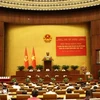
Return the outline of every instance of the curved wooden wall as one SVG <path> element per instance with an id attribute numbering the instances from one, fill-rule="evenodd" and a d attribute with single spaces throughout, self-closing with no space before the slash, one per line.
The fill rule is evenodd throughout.
<path id="1" fill-rule="evenodd" d="M 100 38 L 100 10 L 100 6 L 95 6 L 97 7 L 93 7 L 81 9 L 70 10 L 62 11 L 30 11 L 16 10 L 12 9 L 0 8 L 0 75 L 4 75 L 4 35 L 5 25 L 3 24 L 9 23 L 20 24 L 24 24 L 43 25 L 49 25 L 51 24 L 56 25 L 61 24 L 59 25 L 70 24 L 84 23 L 89 23 L 90 25 L 90 29 L 91 45 L 91 61 L 92 65 L 91 67 L 92 71 L 94 78 L 98 78 L 97 73 L 100 68 L 100 65 L 96 65 L 96 55 L 95 53 L 97 48 L 100 49 L 100 43 L 98 43 L 98 41 Z M 94 72 L 95 70 L 95 73 L 93 73 Z"/>

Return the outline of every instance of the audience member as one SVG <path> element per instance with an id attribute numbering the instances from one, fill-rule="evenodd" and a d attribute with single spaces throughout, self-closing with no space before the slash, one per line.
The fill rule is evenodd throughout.
<path id="1" fill-rule="evenodd" d="M 69 86 L 65 89 L 67 90 L 68 89 L 72 89 L 72 90 L 76 88 L 71 84 L 69 84 Z"/>
<path id="2" fill-rule="evenodd" d="M 27 94 L 27 90 L 23 90 L 22 93 L 23 94 Z"/>
<path id="3" fill-rule="evenodd" d="M 86 90 L 86 96 L 84 100 L 90 100 L 90 99 L 92 96 L 92 91 L 90 90 Z"/>
<path id="4" fill-rule="evenodd" d="M 42 100 L 38 98 L 37 99 L 38 93 L 38 91 L 37 90 L 33 90 L 32 93 L 32 97 L 27 99 L 30 100 Z"/>
<path id="5" fill-rule="evenodd" d="M 4 86 L 2 92 L 3 94 L 7 94 L 8 93 L 8 89 L 7 86 Z"/>
<path id="6" fill-rule="evenodd" d="M 68 88 L 67 91 L 67 93 L 72 93 L 72 90 Z"/>
<path id="7" fill-rule="evenodd" d="M 21 88 L 18 83 L 14 83 L 14 85 L 12 85 L 13 88 L 18 90 L 22 89 Z"/>
<path id="8" fill-rule="evenodd" d="M 55 94 L 57 93 L 53 91 L 52 88 L 49 88 L 47 92 L 45 93 L 48 94 Z"/>
<path id="9" fill-rule="evenodd" d="M 92 89 L 96 89 L 100 86 L 97 85 L 94 85 L 90 88 Z"/>
<path id="10" fill-rule="evenodd" d="M 75 86 L 75 89 L 78 90 L 79 90 L 80 87 L 79 86 Z"/>

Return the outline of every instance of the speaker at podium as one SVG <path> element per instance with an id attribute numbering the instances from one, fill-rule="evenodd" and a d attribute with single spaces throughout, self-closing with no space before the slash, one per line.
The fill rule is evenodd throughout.
<path id="1" fill-rule="evenodd" d="M 47 71 L 51 71 L 52 69 L 52 62 L 53 60 L 51 56 L 49 56 L 49 52 L 46 52 L 46 56 L 43 58 L 44 64 L 44 70 Z"/>

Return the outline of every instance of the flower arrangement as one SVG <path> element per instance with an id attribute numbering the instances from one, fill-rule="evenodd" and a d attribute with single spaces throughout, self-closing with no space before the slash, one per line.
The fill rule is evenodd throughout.
<path id="1" fill-rule="evenodd" d="M 88 75 L 87 77 L 87 81 L 92 81 L 93 80 L 93 76 L 92 75 Z"/>
<path id="2" fill-rule="evenodd" d="M 43 78 L 39 78 L 37 79 L 39 83 L 43 83 L 44 79 Z"/>
<path id="3" fill-rule="evenodd" d="M 49 77 L 48 73 L 46 76 L 45 74 L 45 77 Z"/>
<path id="4" fill-rule="evenodd" d="M 36 77 L 39 78 L 40 76 L 36 74 L 35 78 Z"/>
<path id="5" fill-rule="evenodd" d="M 31 81 L 31 80 L 28 76 L 25 80 L 26 83 L 30 83 Z"/>
<path id="6" fill-rule="evenodd" d="M 63 81 L 64 83 L 68 83 L 69 81 L 69 79 L 68 78 L 64 78 Z"/>
<path id="7" fill-rule="evenodd" d="M 81 78 L 78 78 L 78 81 L 83 81 L 83 78 L 79 77 Z"/>
<path id="8" fill-rule="evenodd" d="M 100 70 L 98 70 L 98 79 L 100 79 Z"/>
<path id="9" fill-rule="evenodd" d="M 12 78 L 11 81 L 11 82 L 15 83 L 13 82 L 17 82 L 17 79 L 16 78 Z"/>
<path id="10" fill-rule="evenodd" d="M 51 80 L 53 82 L 57 81 L 56 80 L 56 78 L 52 77 Z"/>

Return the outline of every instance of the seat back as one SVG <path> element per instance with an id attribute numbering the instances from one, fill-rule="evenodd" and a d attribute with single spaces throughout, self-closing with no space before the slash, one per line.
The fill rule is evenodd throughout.
<path id="1" fill-rule="evenodd" d="M 16 92 L 18 90 L 13 88 L 8 88 L 8 92 Z"/>
<path id="2" fill-rule="evenodd" d="M 32 88 L 26 88 L 28 89 L 23 89 L 26 90 L 28 92 L 32 92 Z"/>
<path id="3" fill-rule="evenodd" d="M 96 89 L 95 88 L 96 92 L 100 92 L 100 89 Z"/>
<path id="4" fill-rule="evenodd" d="M 79 93 L 67 93 L 66 95 L 66 99 L 79 99 Z"/>
<path id="5" fill-rule="evenodd" d="M 92 92 L 93 96 L 93 98 L 100 98 L 100 92 Z"/>
<path id="6" fill-rule="evenodd" d="M 31 97 L 30 96 L 30 95 L 23 94 L 19 94 L 18 96 L 17 94 L 17 100 L 26 100 Z"/>
<path id="7" fill-rule="evenodd" d="M 16 94 L 22 94 L 22 90 L 18 91 L 17 90 Z"/>
<path id="8" fill-rule="evenodd" d="M 57 94 L 43 94 L 43 100 L 57 100 Z"/>
<path id="9" fill-rule="evenodd" d="M 0 100 L 7 100 L 7 95 L 5 94 L 0 94 Z"/>
<path id="10" fill-rule="evenodd" d="M 83 94 L 86 92 L 83 90 L 74 90 L 74 93 L 78 93 Z"/>
<path id="11" fill-rule="evenodd" d="M 41 91 L 38 91 L 38 95 L 42 95 L 47 92 L 43 90 L 39 90 Z"/>
<path id="12" fill-rule="evenodd" d="M 90 89 L 91 87 L 92 86 L 88 86 L 86 87 L 82 87 L 83 91 L 84 89 L 85 91 Z"/>
<path id="13" fill-rule="evenodd" d="M 65 94 L 67 92 L 64 90 L 55 90 L 55 91 L 58 95 Z"/>
<path id="14" fill-rule="evenodd" d="M 60 86 L 61 89 L 66 89 L 68 87 L 66 86 Z"/>

